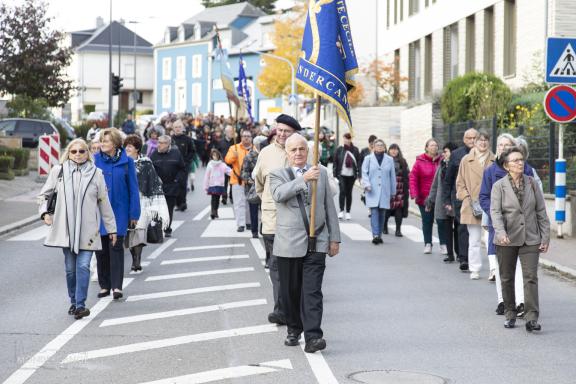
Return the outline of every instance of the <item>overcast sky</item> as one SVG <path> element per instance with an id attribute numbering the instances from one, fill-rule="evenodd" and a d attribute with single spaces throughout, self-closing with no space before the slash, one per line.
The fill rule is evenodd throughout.
<path id="1" fill-rule="evenodd" d="M 167 26 L 175 26 L 203 9 L 200 0 L 112 0 L 112 17 L 117 20 L 121 18 L 127 21 L 136 21 L 141 24 L 128 24 L 127 26 L 149 41 L 154 44 L 160 41 Z M 98 16 L 103 17 L 106 23 L 109 19 L 109 0 L 47 0 L 49 11 L 49 15 L 54 16 L 56 27 L 65 31 L 71 31 L 94 28 Z M 365 58 L 373 55 L 375 41 L 374 37 L 375 24 L 374 9 L 376 0 L 347 0 L 349 10 L 354 43 L 360 61 Z M 280 5 L 293 2 L 293 0 L 279 0 Z M 11 3 L 21 3 L 23 0 L 2 0 Z"/>

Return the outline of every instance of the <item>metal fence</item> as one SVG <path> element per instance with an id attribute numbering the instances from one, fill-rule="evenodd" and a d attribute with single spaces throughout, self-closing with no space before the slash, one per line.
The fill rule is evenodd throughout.
<path id="1" fill-rule="evenodd" d="M 482 129 L 490 133 L 492 150 L 496 152 L 496 139 L 498 135 L 505 132 L 517 136 L 522 135 L 528 143 L 529 149 L 528 163 L 535 169 L 542 180 L 545 192 L 554 194 L 554 166 L 558 153 L 558 124 L 552 123 L 545 125 L 527 128 L 523 126 L 519 126 L 509 129 L 499 127 L 497 118 L 465 122 L 444 125 L 442 132 L 434 132 L 442 142 L 453 142 L 459 145 L 463 144 L 462 140 L 464 132 L 470 128 Z M 565 129 L 564 144 L 564 157 L 567 161 L 567 170 L 566 181 L 568 189 L 576 190 L 576 125 L 568 124 Z"/>

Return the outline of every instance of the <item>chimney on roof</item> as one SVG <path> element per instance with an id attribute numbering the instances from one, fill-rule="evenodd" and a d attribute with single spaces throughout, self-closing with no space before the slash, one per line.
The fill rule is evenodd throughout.
<path id="1" fill-rule="evenodd" d="M 99 28 L 103 26 L 104 25 L 104 21 L 102 17 L 98 16 L 96 19 L 96 28 Z"/>

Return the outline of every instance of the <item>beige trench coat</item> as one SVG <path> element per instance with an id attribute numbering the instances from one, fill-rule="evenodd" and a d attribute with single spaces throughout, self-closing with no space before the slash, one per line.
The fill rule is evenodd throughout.
<path id="1" fill-rule="evenodd" d="M 93 179 L 88 185 L 82 206 L 79 250 L 102 250 L 99 228 L 101 218 L 108 233 L 116 233 L 116 224 L 114 214 L 109 200 L 104 177 L 100 169 L 96 169 Z M 58 195 L 52 224 L 49 229 L 44 245 L 52 247 L 71 248 L 67 222 L 67 208 L 63 181 L 58 178 L 61 166 L 54 166 L 51 171 L 38 197 L 40 202 L 39 213 L 41 217 L 46 211 L 47 202 L 46 200 L 56 186 Z"/>
<path id="2" fill-rule="evenodd" d="M 261 197 L 262 234 L 275 234 L 276 228 L 276 205 L 270 190 L 269 173 L 280 168 L 284 168 L 288 166 L 288 161 L 287 154 L 283 146 L 274 143 L 267 146 L 261 151 L 252 175 L 255 182 L 255 187 L 257 194 Z"/>
<path id="3" fill-rule="evenodd" d="M 493 164 L 495 158 L 494 154 L 490 152 L 483 167 L 476 158 L 478 149 L 474 148 L 461 161 L 456 182 L 457 199 L 462 200 L 461 217 L 460 223 L 464 224 L 477 225 L 481 225 L 482 219 L 474 217 L 472 207 L 472 201 L 478 201 L 483 177 L 484 170 Z"/>

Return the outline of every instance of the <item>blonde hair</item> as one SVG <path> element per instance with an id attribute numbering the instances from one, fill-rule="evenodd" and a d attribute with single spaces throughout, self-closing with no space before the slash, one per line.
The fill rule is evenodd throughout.
<path id="1" fill-rule="evenodd" d="M 105 136 L 109 136 L 110 139 L 115 147 L 116 148 L 121 148 L 123 143 L 123 139 L 122 135 L 118 129 L 113 127 L 112 128 L 108 128 L 104 129 L 100 132 L 100 142 L 103 142 L 103 140 Z"/>
<path id="2" fill-rule="evenodd" d="M 93 156 L 87 143 L 84 139 L 80 138 L 77 138 L 68 143 L 61 157 L 60 162 L 61 163 L 63 163 L 69 159 L 70 151 L 71 148 L 76 145 L 80 145 L 83 149 L 85 149 L 88 155 L 88 161 L 94 162 Z"/>

